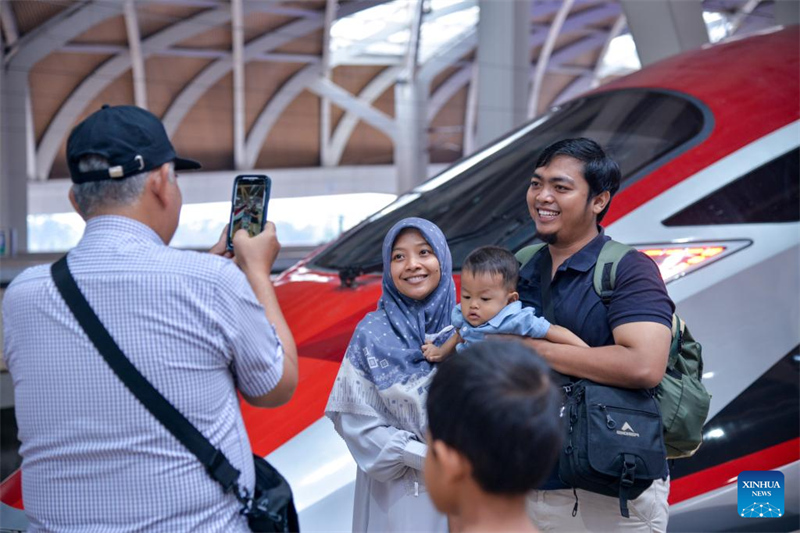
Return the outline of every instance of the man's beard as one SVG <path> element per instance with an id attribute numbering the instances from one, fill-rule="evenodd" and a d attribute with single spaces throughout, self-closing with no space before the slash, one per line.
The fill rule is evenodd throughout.
<path id="1" fill-rule="evenodd" d="M 547 234 L 537 232 L 536 237 L 548 245 L 552 245 L 556 244 L 557 240 L 557 233 L 551 233 Z"/>

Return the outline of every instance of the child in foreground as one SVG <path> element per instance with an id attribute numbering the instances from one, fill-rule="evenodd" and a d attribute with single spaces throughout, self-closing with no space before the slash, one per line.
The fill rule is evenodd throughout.
<path id="1" fill-rule="evenodd" d="M 485 335 L 506 334 L 542 338 L 555 343 L 589 347 L 578 336 L 563 327 L 551 324 L 544 318 L 536 316 L 532 307 L 523 308 L 516 290 L 519 273 L 519 265 L 513 254 L 504 248 L 493 246 L 483 246 L 469 253 L 462 266 L 461 283 L 461 303 L 454 307 L 450 321 L 457 331 L 447 342 L 438 347 L 428 341 L 421 350 L 429 362 L 439 362 L 451 355 L 455 350 L 460 351 L 470 344 L 484 339 Z"/>
<path id="2" fill-rule="evenodd" d="M 460 533 L 500 531 L 528 532 L 537 531 L 524 510 L 526 493 L 540 486 L 552 470 L 559 451 L 562 433 L 559 419 L 560 391 L 551 381 L 549 367 L 535 352 L 518 342 L 488 341 L 471 345 L 464 352 L 442 363 L 432 381 L 427 401 L 428 419 L 428 449 L 424 467 L 424 475 L 430 496 L 437 509 L 450 517 L 452 526 Z"/>

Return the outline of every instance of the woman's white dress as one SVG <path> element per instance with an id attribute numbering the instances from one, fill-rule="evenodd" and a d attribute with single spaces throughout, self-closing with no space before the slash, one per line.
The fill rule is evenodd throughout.
<path id="1" fill-rule="evenodd" d="M 344 413 L 334 413 L 332 417 L 335 428 L 345 441 L 358 466 L 355 489 L 353 532 L 444 532 L 448 530 L 446 517 L 435 510 L 425 487 L 422 472 L 427 446 L 418 440 L 413 433 L 383 424 L 375 417 Z"/>

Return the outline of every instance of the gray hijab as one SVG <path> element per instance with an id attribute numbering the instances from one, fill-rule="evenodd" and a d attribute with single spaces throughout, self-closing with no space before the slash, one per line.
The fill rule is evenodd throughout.
<path id="1" fill-rule="evenodd" d="M 383 292 L 376 311 L 367 314 L 357 327 L 348 347 L 326 408 L 326 413 L 340 412 L 374 416 L 382 419 L 386 424 L 410 431 L 423 438 L 427 420 L 424 408 L 427 391 L 435 367 L 422 356 L 421 347 L 427 338 L 434 338 L 439 345 L 450 335 L 445 334 L 436 336 L 450 325 L 450 314 L 455 304 L 455 287 L 452 276 L 452 259 L 444 235 L 434 223 L 420 218 L 406 218 L 394 225 L 385 236 L 382 250 L 383 264 Z M 423 300 L 415 300 L 401 294 L 395 286 L 390 269 L 392 248 L 399 234 L 406 228 L 417 229 L 432 248 L 440 264 L 441 276 L 439 284 L 434 291 Z"/>

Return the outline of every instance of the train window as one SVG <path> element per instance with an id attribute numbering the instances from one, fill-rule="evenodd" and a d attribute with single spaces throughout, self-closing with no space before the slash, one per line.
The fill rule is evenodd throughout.
<path id="1" fill-rule="evenodd" d="M 316 268 L 363 272 L 381 269 L 381 243 L 389 228 L 401 218 L 416 216 L 431 220 L 441 227 L 450 244 L 455 269 L 459 269 L 466 255 L 477 246 L 494 243 L 514 250 L 532 241 L 535 233 L 525 200 L 526 192 L 537 154 L 546 146 L 560 139 L 575 137 L 589 137 L 599 142 L 620 165 L 623 177 L 621 189 L 631 184 L 654 168 L 702 140 L 711 129 L 710 114 L 696 101 L 680 93 L 649 89 L 623 89 L 589 96 L 572 101 L 512 133 L 505 138 L 456 164 L 396 201 L 354 228 L 311 261 Z"/>
<path id="2" fill-rule="evenodd" d="M 794 222 L 800 222 L 800 150 L 794 149 L 746 174 L 663 221 L 666 226 Z"/>

